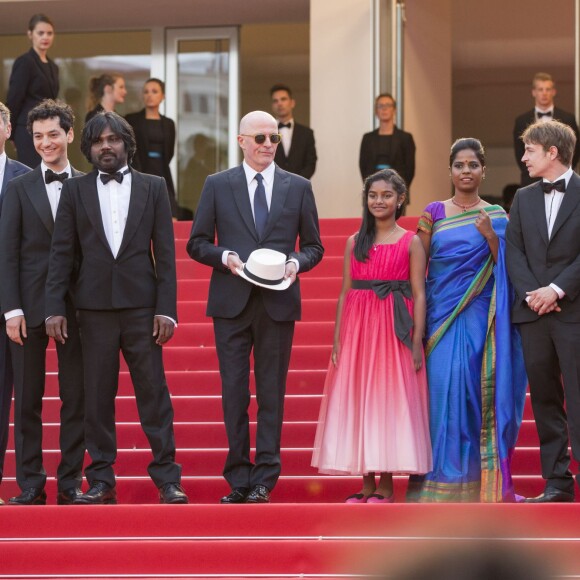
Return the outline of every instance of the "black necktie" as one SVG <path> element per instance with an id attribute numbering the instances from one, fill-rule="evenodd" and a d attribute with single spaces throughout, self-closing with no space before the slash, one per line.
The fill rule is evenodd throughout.
<path id="1" fill-rule="evenodd" d="M 100 173 L 100 178 L 103 184 L 107 185 L 106 184 L 113 180 L 117 181 L 119 184 L 122 183 L 125 174 L 129 173 L 129 168 L 123 172 L 118 171 L 112 174 L 104 173 Z"/>
<path id="2" fill-rule="evenodd" d="M 544 193 L 548 194 L 555 190 L 561 192 L 565 192 L 566 188 L 566 184 L 564 179 L 560 179 L 555 182 L 551 182 L 545 181 L 542 182 L 542 186 Z"/>
<path id="3" fill-rule="evenodd" d="M 261 239 L 268 217 L 268 209 L 265 188 L 263 182 L 263 176 L 258 172 L 255 177 L 257 184 L 256 190 L 254 196 L 254 214 L 256 230 Z"/>
<path id="4" fill-rule="evenodd" d="M 45 170 L 45 184 L 49 184 L 55 181 L 60 181 L 61 183 L 69 177 L 69 175 L 67 172 L 57 173 L 50 169 Z"/>
<path id="5" fill-rule="evenodd" d="M 545 116 L 550 117 L 552 117 L 552 113 L 551 111 L 545 112 L 536 111 L 537 118 L 540 119 Z"/>
<path id="6" fill-rule="evenodd" d="M 285 124 L 285 123 L 280 122 L 278 123 L 278 127 L 279 129 L 286 128 L 291 129 L 292 125 L 291 121 Z"/>

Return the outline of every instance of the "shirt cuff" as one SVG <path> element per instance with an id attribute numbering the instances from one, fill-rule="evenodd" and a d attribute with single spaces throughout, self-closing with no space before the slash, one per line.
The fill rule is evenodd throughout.
<path id="1" fill-rule="evenodd" d="M 227 266 L 227 261 L 229 254 L 233 254 L 237 256 L 239 255 L 236 252 L 228 250 L 225 250 L 222 254 L 222 263 L 226 268 Z"/>
<path id="2" fill-rule="evenodd" d="M 296 266 L 297 274 L 300 268 L 298 260 L 295 258 L 291 258 L 286 262 L 293 262 Z"/>
<path id="3" fill-rule="evenodd" d="M 8 320 L 17 316 L 23 316 L 24 314 L 23 310 L 21 309 L 15 309 L 5 313 L 5 320 L 8 321 Z"/>
<path id="4" fill-rule="evenodd" d="M 563 299 L 564 298 L 566 294 L 565 293 L 561 288 L 556 285 L 552 283 L 548 285 L 551 288 L 558 294 L 558 298 L 561 299 Z"/>
<path id="5" fill-rule="evenodd" d="M 159 316 L 169 320 L 174 324 L 175 328 L 178 326 L 176 320 L 170 317 L 165 315 L 159 314 L 154 316 Z"/>

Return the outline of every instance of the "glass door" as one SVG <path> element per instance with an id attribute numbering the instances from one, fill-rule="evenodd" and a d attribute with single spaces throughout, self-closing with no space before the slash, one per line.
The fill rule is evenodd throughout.
<path id="1" fill-rule="evenodd" d="M 200 29 L 169 29 L 166 35 L 166 69 L 167 89 L 166 114 L 176 122 L 177 132 L 176 154 L 174 158 L 172 170 L 176 177 L 178 202 L 180 206 L 194 212 L 197 206 L 205 178 L 211 174 L 236 165 L 239 157 L 237 139 L 239 112 L 238 28 L 204 28 Z"/>

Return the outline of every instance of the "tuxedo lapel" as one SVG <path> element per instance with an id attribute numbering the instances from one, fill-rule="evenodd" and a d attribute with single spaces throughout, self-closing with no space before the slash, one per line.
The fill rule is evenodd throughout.
<path id="1" fill-rule="evenodd" d="M 267 222 L 263 234 L 262 239 L 264 239 L 268 236 L 276 222 L 280 219 L 286 200 L 290 184 L 290 176 L 285 172 L 276 167 L 275 170 L 271 204 Z"/>
<path id="2" fill-rule="evenodd" d="M 4 175 L 2 183 L 0 187 L 0 199 L 5 191 L 8 183 L 14 176 L 14 166 L 10 159 L 6 157 L 6 162 L 5 166 Z M 0 203 L 1 205 L 1 200 Z"/>
<path id="3" fill-rule="evenodd" d="M 120 256 L 131 240 L 136 232 L 140 223 L 150 195 L 151 182 L 145 179 L 143 175 L 135 171 L 131 171 L 132 181 L 130 199 L 127 218 L 120 247 L 117 256 Z"/>
<path id="4" fill-rule="evenodd" d="M 28 186 L 24 188 L 26 194 L 42 222 L 52 237 L 52 235 L 54 228 L 54 221 L 50 204 L 40 166 L 33 171 L 33 177 L 29 187 Z"/>
<path id="5" fill-rule="evenodd" d="M 94 171 L 81 178 L 86 181 L 84 181 L 80 198 L 85 209 L 88 217 L 93 227 L 104 244 L 110 251 L 110 246 L 105 234 L 96 182 L 98 173 Z"/>
<path id="6" fill-rule="evenodd" d="M 544 194 L 539 181 L 538 183 L 534 185 L 533 189 L 524 195 L 530 196 L 530 201 L 533 215 L 542 239 L 547 246 L 549 243 L 548 229 L 545 210 Z"/>
<path id="7" fill-rule="evenodd" d="M 577 206 L 580 202 L 580 178 L 575 172 L 571 178 L 557 215 L 552 231 L 551 239 L 553 240 L 558 231 L 568 219 Z"/>
<path id="8" fill-rule="evenodd" d="M 244 223 L 250 232 L 258 239 L 254 220 L 250 202 L 248 189 L 245 172 L 242 165 L 232 171 L 228 176 L 232 192 L 236 205 Z"/>

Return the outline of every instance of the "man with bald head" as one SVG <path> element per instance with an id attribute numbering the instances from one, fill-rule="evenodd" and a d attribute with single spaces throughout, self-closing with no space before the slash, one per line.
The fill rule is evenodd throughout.
<path id="1" fill-rule="evenodd" d="M 187 246 L 188 254 L 194 259 L 213 268 L 206 314 L 212 316 L 222 384 L 222 399 L 229 449 L 223 474 L 231 488 L 231 493 L 221 499 L 222 503 L 267 503 L 280 474 L 280 445 L 285 389 L 295 322 L 301 315 L 300 284 L 296 274 L 312 269 L 322 258 L 323 250 L 320 238 L 317 212 L 310 181 L 276 166 L 274 159 L 280 140 L 276 119 L 267 113 L 256 110 L 243 117 L 240 123 L 238 140 L 244 159 L 242 165 L 207 177 Z M 250 283 L 240 272 L 251 253 L 260 248 L 275 250 L 286 256 L 285 272 L 278 286 L 286 289 L 271 289 Z M 258 416 L 255 460 L 250 461 L 249 404 L 250 356 L 253 350 Z M 294 250 L 299 239 L 299 251 Z"/>

